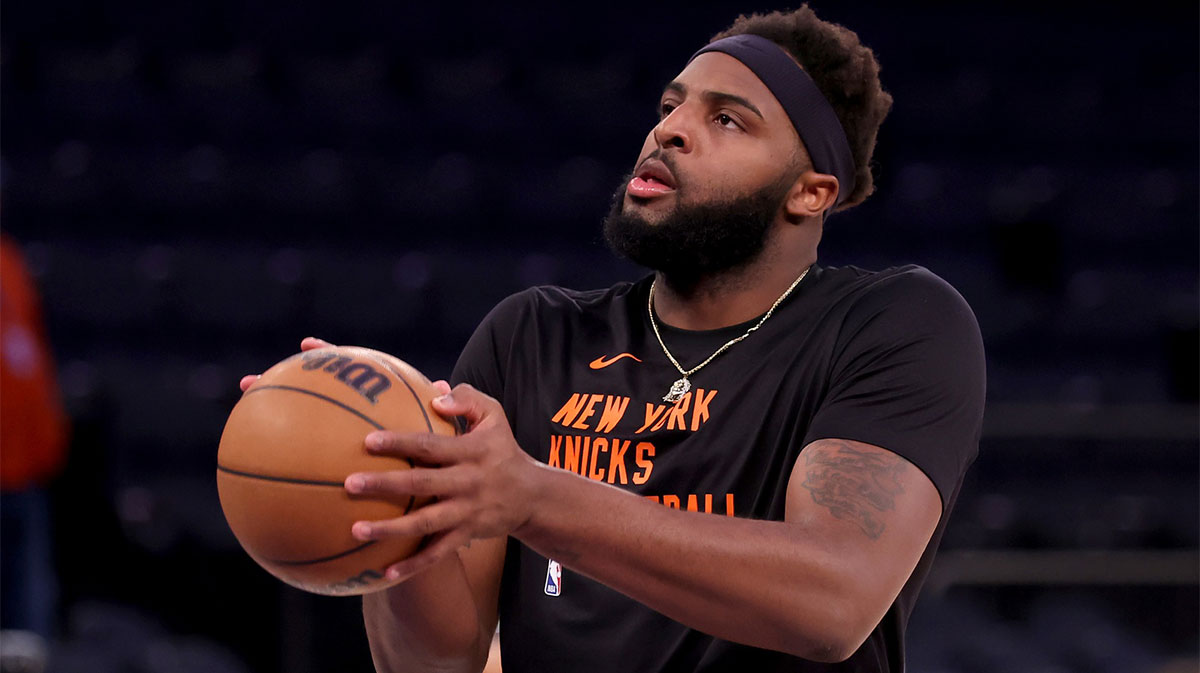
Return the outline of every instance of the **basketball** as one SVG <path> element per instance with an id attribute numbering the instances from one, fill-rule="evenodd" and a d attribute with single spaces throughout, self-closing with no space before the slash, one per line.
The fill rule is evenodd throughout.
<path id="1" fill-rule="evenodd" d="M 410 469 L 412 464 L 401 458 L 367 454 L 363 439 L 376 429 L 455 435 L 455 426 L 434 413 L 430 403 L 438 393 L 419 371 L 395 357 L 365 348 L 332 346 L 296 354 L 271 367 L 243 395 L 230 414 L 220 440 L 216 475 L 220 502 L 228 524 L 243 549 L 270 574 L 299 589 L 323 595 L 350 595 L 378 591 L 395 583 L 384 580 L 386 567 L 413 554 L 423 541 L 420 537 L 362 542 L 350 534 L 355 521 L 391 519 L 402 516 L 427 502 L 419 499 L 396 502 L 349 495 L 344 488 L 344 479 L 353 472 Z"/>

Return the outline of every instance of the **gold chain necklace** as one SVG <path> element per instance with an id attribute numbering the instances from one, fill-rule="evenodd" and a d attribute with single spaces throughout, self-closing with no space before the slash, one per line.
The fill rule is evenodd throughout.
<path id="1" fill-rule="evenodd" d="M 651 285 L 648 301 L 648 313 L 654 333 L 665 355 L 682 376 L 673 383 L 668 393 L 662 398 L 664 402 L 674 403 L 680 400 L 691 388 L 690 377 L 728 349 L 746 338 L 762 326 L 771 316 L 776 309 L 790 294 L 806 276 L 811 267 L 810 266 L 784 291 L 757 323 L 743 334 L 727 342 L 701 363 L 689 370 L 685 370 L 671 353 L 662 338 L 654 316 L 653 301 L 656 283 L 656 278 Z"/>

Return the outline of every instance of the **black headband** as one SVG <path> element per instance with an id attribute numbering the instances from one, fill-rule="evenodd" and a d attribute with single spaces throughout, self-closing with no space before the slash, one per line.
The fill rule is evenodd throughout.
<path id="1" fill-rule="evenodd" d="M 763 82 L 784 108 L 807 150 L 816 170 L 837 177 L 839 184 L 839 193 L 835 205 L 839 205 L 854 191 L 856 167 L 846 134 L 832 107 L 808 74 L 778 45 L 772 41 L 756 35 L 743 34 L 717 40 L 700 49 L 689 59 L 689 63 L 703 53 L 716 51 L 732 56 L 744 64 Z"/>

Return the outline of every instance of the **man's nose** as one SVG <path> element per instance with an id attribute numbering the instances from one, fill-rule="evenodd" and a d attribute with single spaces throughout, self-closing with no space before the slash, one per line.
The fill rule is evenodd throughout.
<path id="1" fill-rule="evenodd" d="M 661 149 L 672 148 L 682 152 L 690 152 L 692 148 L 692 135 L 687 117 L 687 112 L 681 106 L 674 109 L 660 120 L 654 128 L 653 132 L 656 143 Z"/>

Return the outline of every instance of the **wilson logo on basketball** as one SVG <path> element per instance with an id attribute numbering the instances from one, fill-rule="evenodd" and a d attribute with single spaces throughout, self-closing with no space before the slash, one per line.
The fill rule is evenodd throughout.
<path id="1" fill-rule="evenodd" d="M 605 368 L 615 363 L 623 358 L 629 358 L 640 363 L 642 361 L 635 356 L 627 352 L 623 352 L 611 358 L 606 358 L 605 356 L 601 356 L 589 363 L 589 367 L 594 370 L 597 370 Z"/>
<path id="2" fill-rule="evenodd" d="M 301 357 L 304 363 L 301 369 L 310 371 L 320 369 L 325 372 L 334 374 L 337 379 L 345 383 L 366 399 L 372 404 L 376 403 L 380 394 L 391 387 L 391 382 L 386 376 L 367 364 L 336 353 L 325 353 L 321 349 L 303 353 Z"/>

